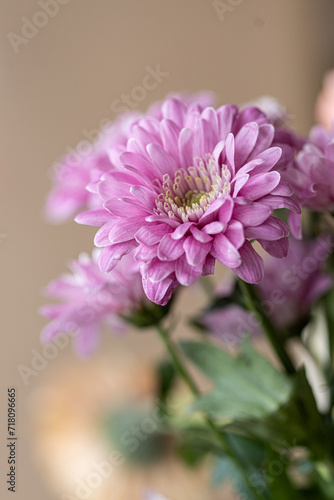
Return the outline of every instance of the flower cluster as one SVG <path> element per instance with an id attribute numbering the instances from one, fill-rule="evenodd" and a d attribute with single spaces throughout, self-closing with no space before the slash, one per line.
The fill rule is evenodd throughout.
<path id="1" fill-rule="evenodd" d="M 96 348 L 99 340 L 101 328 L 103 324 L 109 325 L 115 332 L 121 331 L 125 326 L 121 316 L 131 313 L 133 309 L 137 309 L 145 299 L 138 267 L 132 255 L 127 256 L 113 271 L 107 274 L 101 272 L 97 264 L 99 250 L 95 249 L 91 258 L 88 254 L 81 254 L 78 260 L 72 261 L 69 265 L 71 272 L 51 282 L 46 289 L 46 296 L 59 299 L 60 303 L 43 306 L 40 313 L 52 321 L 42 331 L 42 340 L 48 343 L 59 335 L 65 333 L 74 337 L 76 351 L 83 357 L 90 355 Z"/>

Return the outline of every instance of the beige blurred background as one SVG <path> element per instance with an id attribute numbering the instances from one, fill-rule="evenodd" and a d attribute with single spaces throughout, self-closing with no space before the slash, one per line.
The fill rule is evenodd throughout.
<path id="1" fill-rule="evenodd" d="M 78 363 L 70 348 L 63 350 L 37 377 L 31 376 L 26 387 L 18 373 L 17 365 L 31 366 L 32 348 L 40 352 L 39 333 L 45 321 L 36 314 L 42 302 L 41 288 L 65 269 L 66 261 L 84 250 L 90 250 L 94 230 L 72 223 L 54 227 L 43 220 L 43 204 L 51 185 L 48 175 L 50 165 L 67 150 L 86 138 L 84 132 L 98 128 L 103 119 L 113 119 L 116 115 L 110 108 L 112 102 L 141 84 L 149 66 L 167 73 L 155 90 L 149 91 L 137 109 L 144 109 L 154 100 L 163 98 L 166 93 L 185 89 L 193 93 L 206 88 L 216 92 L 219 104 L 230 102 L 239 104 L 265 94 L 273 95 L 285 104 L 296 128 L 305 134 L 312 124 L 314 100 L 320 88 L 323 71 L 334 65 L 334 3 L 330 0 L 261 0 L 221 1 L 235 6 L 220 17 L 212 1 L 172 0 L 110 0 L 70 0 L 59 6 L 59 12 L 25 42 L 15 42 L 12 33 L 20 35 L 26 17 L 30 21 L 41 8 L 37 0 L 3 0 L 1 7 L 0 89 L 1 107 L 0 160 L 1 176 L 0 199 L 1 332 L 0 451 L 1 498 L 12 498 L 5 485 L 5 475 L 7 471 L 5 441 L 7 387 L 15 386 L 17 390 L 18 477 L 16 498 L 27 500 L 56 498 L 47 487 L 47 482 L 32 459 L 34 445 L 29 422 L 36 389 L 69 360 Z M 113 340 L 104 339 L 103 347 L 110 350 L 111 364 L 118 351 L 131 347 L 141 353 L 148 342 L 152 353 L 157 349 L 152 338 L 148 335 L 132 341 L 119 339 L 117 346 Z"/>

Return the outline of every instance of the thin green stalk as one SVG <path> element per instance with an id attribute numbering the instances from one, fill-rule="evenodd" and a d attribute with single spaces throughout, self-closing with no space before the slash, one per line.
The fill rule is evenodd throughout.
<path id="1" fill-rule="evenodd" d="M 296 369 L 292 360 L 284 345 L 283 340 L 278 333 L 276 329 L 264 311 L 259 301 L 253 286 L 240 279 L 239 284 L 242 291 L 247 309 L 255 315 L 259 322 L 268 339 L 275 351 L 287 373 L 292 374 L 296 373 Z"/>
<path id="2" fill-rule="evenodd" d="M 196 385 L 191 376 L 183 365 L 180 359 L 175 347 L 170 339 L 168 334 L 161 326 L 157 326 L 157 330 L 167 350 L 171 357 L 175 367 L 179 374 L 183 379 L 186 383 L 194 396 L 200 395 L 200 392 Z M 227 444 L 225 438 L 218 427 L 216 425 L 209 417 L 206 417 L 206 422 L 220 442 L 223 447 L 223 452 L 228 453 L 226 448 Z"/>
<path id="3" fill-rule="evenodd" d="M 168 352 L 170 355 L 175 367 L 179 374 L 185 382 L 194 396 L 200 395 L 200 392 L 188 371 L 183 364 L 180 358 L 176 348 L 170 338 L 168 332 L 163 329 L 160 325 L 157 325 L 157 331 Z M 248 473 L 243 464 L 238 461 L 234 455 L 233 450 L 231 450 L 230 446 L 224 434 L 210 417 L 205 416 L 205 422 L 215 438 L 217 438 L 223 452 L 227 455 L 243 470 L 244 474 L 245 480 L 249 488 L 253 493 L 255 499 L 262 500 L 263 499 L 249 479 Z"/>

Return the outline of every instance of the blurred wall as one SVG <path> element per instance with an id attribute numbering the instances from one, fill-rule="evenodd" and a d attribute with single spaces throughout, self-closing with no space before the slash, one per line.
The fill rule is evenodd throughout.
<path id="1" fill-rule="evenodd" d="M 65 270 L 65 262 L 83 250 L 90 250 L 94 231 L 73 223 L 57 227 L 48 225 L 43 218 L 43 204 L 50 185 L 48 169 L 55 160 L 99 125 L 104 118 L 112 119 L 116 113 L 111 104 L 140 85 L 148 70 L 159 68 L 164 73 L 156 89 L 149 91 L 137 107 L 143 110 L 154 100 L 163 98 L 167 92 L 185 89 L 192 92 L 208 88 L 217 93 L 219 104 L 228 102 L 241 103 L 264 94 L 273 95 L 286 104 L 295 126 L 305 133 L 312 123 L 314 99 L 320 85 L 323 70 L 332 64 L 333 47 L 333 3 L 329 0 L 245 0 L 220 2 L 234 6 L 225 12 L 217 7 L 219 2 L 182 0 L 111 0 L 58 0 L 44 17 L 39 14 L 43 0 L 3 1 L 1 7 L 0 89 L 1 103 L 0 163 L 1 175 L 0 200 L 0 239 L 1 273 L 0 292 L 1 314 L 1 433 L 6 431 L 5 411 L 7 386 L 15 385 L 18 391 L 18 449 L 19 465 L 18 494 L 23 499 L 51 498 L 37 469 L 30 460 L 32 444 L 26 422 L 30 393 L 51 370 L 57 370 L 65 358 L 75 359 L 69 348 L 61 353 L 39 376 L 30 378 L 26 387 L 17 372 L 18 364 L 30 365 L 33 348 L 40 352 L 39 333 L 44 322 L 36 313 L 42 301 L 40 290 L 50 280 Z M 7 469 L 4 440 L 1 440 L 1 498 L 11 498 L 4 485 L 4 473 Z M 37 29 L 30 25 L 30 20 L 39 25 Z"/>

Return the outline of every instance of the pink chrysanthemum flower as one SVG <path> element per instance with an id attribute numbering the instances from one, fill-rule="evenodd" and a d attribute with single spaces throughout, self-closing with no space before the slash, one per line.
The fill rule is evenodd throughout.
<path id="1" fill-rule="evenodd" d="M 313 304 L 333 286 L 333 278 L 324 268 L 332 250 L 333 242 L 330 237 L 320 237 L 314 241 L 299 241 L 291 237 L 288 254 L 286 258 L 281 259 L 269 258 L 265 261 L 265 272 L 263 280 L 256 287 L 258 297 L 267 313 L 278 329 L 283 331 L 299 323 L 308 318 Z M 199 322 L 218 337 L 229 343 L 236 343 L 240 341 L 245 333 L 254 334 L 261 332 L 261 328 L 255 317 L 236 304 L 232 304 L 208 311 L 199 318 Z M 234 285 L 232 280 L 225 282 L 218 293 L 219 298 L 229 297 L 233 291 Z"/>
<path id="2" fill-rule="evenodd" d="M 292 186 L 299 201 L 300 205 L 315 211 L 334 211 L 334 133 L 329 131 L 321 126 L 315 126 L 310 133 L 309 140 L 298 154 L 296 160 L 294 168 L 290 169 L 286 169 L 283 173 L 284 177 Z"/>
<path id="3" fill-rule="evenodd" d="M 125 325 L 120 316 L 129 314 L 134 310 L 140 307 L 146 299 L 142 286 L 138 265 L 134 260 L 132 255 L 127 256 L 113 271 L 107 274 L 101 272 L 97 264 L 99 250 L 95 249 L 91 258 L 88 254 L 80 254 L 78 261 L 72 261 L 70 265 L 71 272 L 51 282 L 46 289 L 46 295 L 59 300 L 60 303 L 45 306 L 41 308 L 41 314 L 52 320 L 42 331 L 42 340 L 48 343 L 61 334 L 68 334 L 74 337 L 76 351 L 83 357 L 90 355 L 96 348 L 99 340 L 101 328 L 105 324 L 111 327 L 115 332 L 123 330 Z"/>
<path id="4" fill-rule="evenodd" d="M 247 108 L 240 112 L 237 107 L 230 105 L 215 109 L 198 105 L 188 105 L 178 99 L 168 99 L 161 107 L 162 118 L 145 117 L 132 124 L 126 149 L 119 157 L 116 171 L 105 174 L 99 184 L 99 192 L 104 206 L 79 215 L 76 220 L 81 223 L 102 226 L 96 235 L 95 244 L 103 248 L 99 261 L 102 271 L 109 272 L 121 257 L 136 248 L 136 258 L 140 263 L 145 291 L 150 300 L 162 305 L 167 303 L 174 288 L 179 284 L 189 286 L 201 276 L 214 273 L 215 258 L 236 272 L 244 281 L 255 283 L 263 278 L 263 260 L 253 248 L 249 240 L 257 239 L 267 252 L 278 257 L 286 256 L 288 246 L 288 228 L 285 223 L 272 215 L 274 209 L 285 208 L 299 212 L 299 207 L 293 198 L 290 186 L 282 181 L 278 169 L 291 159 L 286 153 L 281 164 L 282 148 L 275 145 L 275 128 L 261 111 L 255 108 Z M 284 152 L 289 151 L 290 145 L 283 144 Z"/>

